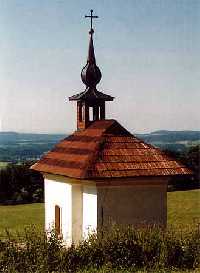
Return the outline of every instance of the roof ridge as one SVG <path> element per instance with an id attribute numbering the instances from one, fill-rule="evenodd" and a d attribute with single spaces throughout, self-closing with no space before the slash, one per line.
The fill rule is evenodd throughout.
<path id="1" fill-rule="evenodd" d="M 119 133 L 120 131 L 118 130 L 121 130 L 121 133 L 127 134 L 127 136 L 132 136 L 132 134 L 120 124 L 117 120 L 113 119 L 113 124 L 112 124 L 106 129 L 104 134 L 109 134 L 110 131 L 108 130 L 111 130 L 113 135 L 113 131 L 112 130 L 114 129 L 118 129 L 117 134 L 118 132 L 118 136 L 120 136 Z M 115 126 L 116 126 L 116 128 L 112 128 Z"/>

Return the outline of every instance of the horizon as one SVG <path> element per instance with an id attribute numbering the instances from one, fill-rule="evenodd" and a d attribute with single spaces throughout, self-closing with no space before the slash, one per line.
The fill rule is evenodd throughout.
<path id="1" fill-rule="evenodd" d="M 0 86 L 1 90 L 0 109 L 0 131 L 14 131 L 28 133 L 64 134 L 76 130 L 76 108 L 74 104 L 67 101 L 68 97 L 84 90 L 84 85 L 81 81 L 80 74 L 81 69 L 86 63 L 89 38 L 89 21 L 84 18 L 92 7 L 99 17 L 94 23 L 94 45 L 97 64 L 100 67 L 103 77 L 96 89 L 115 97 L 114 102 L 106 104 L 107 119 L 114 118 L 131 132 L 144 133 L 160 130 L 191 131 L 200 129 L 199 92 L 199 74 L 200 66 L 198 61 L 200 37 L 200 28 L 198 12 L 200 8 L 200 3 L 194 0 L 166 1 L 127 0 L 125 5 L 123 0 L 94 1 L 90 0 L 82 1 L 64 1 L 54 2 L 34 0 L 27 1 L 23 0 L 14 2 L 3 2 L 0 12 L 0 29 L 2 36 L 0 48 L 2 64 L 0 72 Z"/>
<path id="2" fill-rule="evenodd" d="M 54 133 L 48 132 L 28 132 L 24 131 L 26 132 L 20 131 L 0 131 L 0 135 L 2 133 L 21 134 L 36 134 L 53 135 L 68 135 L 74 133 L 72 132 L 67 132 L 69 133 L 63 132 L 52 132 Z M 160 129 L 162 130 L 158 129 L 160 130 L 155 130 L 147 132 L 132 132 L 134 133 L 130 132 L 133 134 L 149 134 L 161 132 L 187 132 L 185 133 L 190 132 L 196 132 L 196 133 L 200 132 L 200 130 L 174 130 Z"/>

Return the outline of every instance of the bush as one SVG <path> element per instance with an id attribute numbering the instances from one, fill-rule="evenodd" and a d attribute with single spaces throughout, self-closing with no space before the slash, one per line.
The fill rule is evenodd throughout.
<path id="1" fill-rule="evenodd" d="M 170 266 L 170 267 L 186 269 L 198 267 L 200 264 L 199 254 L 200 252 L 200 233 L 199 229 L 197 229 L 192 232 L 191 231 L 187 233 L 187 235 L 186 236 L 184 232 L 181 236 L 177 236 L 176 233 L 168 233 L 165 237 L 165 267 Z"/>
<path id="2" fill-rule="evenodd" d="M 7 239 L 0 242 L 0 272 L 18 273 L 29 272 L 45 273 L 46 272 L 80 272 L 84 270 L 91 272 L 98 272 L 99 269 L 102 272 L 136 272 L 136 270 L 148 270 L 145 272 L 165 272 L 172 269 L 193 269 L 199 267 L 200 235 L 198 229 L 190 230 L 186 232 L 175 232 L 172 230 L 164 231 L 158 228 L 136 229 L 129 227 L 124 228 L 120 227 L 114 227 L 110 230 L 99 231 L 98 234 L 91 234 L 87 240 L 80 242 L 79 245 L 66 248 L 53 232 L 47 241 L 46 233 L 41 233 L 32 227 L 24 232 L 23 237 L 14 237 L 7 233 Z"/>

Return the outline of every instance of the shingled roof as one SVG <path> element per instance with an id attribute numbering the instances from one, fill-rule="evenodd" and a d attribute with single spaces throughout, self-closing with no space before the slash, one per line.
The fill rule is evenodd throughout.
<path id="1" fill-rule="evenodd" d="M 42 172 L 66 176 L 74 178 L 83 179 L 119 178 L 146 176 L 167 176 L 191 174 L 191 171 L 184 166 L 173 159 L 169 158 L 166 154 L 151 145 L 145 143 L 141 140 L 134 136 L 125 129 L 115 120 L 100 120 L 98 121 L 94 121 L 89 127 L 82 131 L 78 131 L 66 138 L 62 140 L 49 152 L 42 157 L 37 163 L 32 166 L 32 169 Z"/>

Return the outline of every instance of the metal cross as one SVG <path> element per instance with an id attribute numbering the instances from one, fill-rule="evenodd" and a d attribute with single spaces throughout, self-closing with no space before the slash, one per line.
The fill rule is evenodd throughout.
<path id="1" fill-rule="evenodd" d="M 92 13 L 93 15 L 93 10 L 91 9 L 90 11 L 91 15 L 86 15 L 85 14 L 85 18 L 90 18 L 91 26 L 91 31 L 92 29 L 92 22 L 93 18 L 100 18 L 97 16 L 93 16 Z"/>

